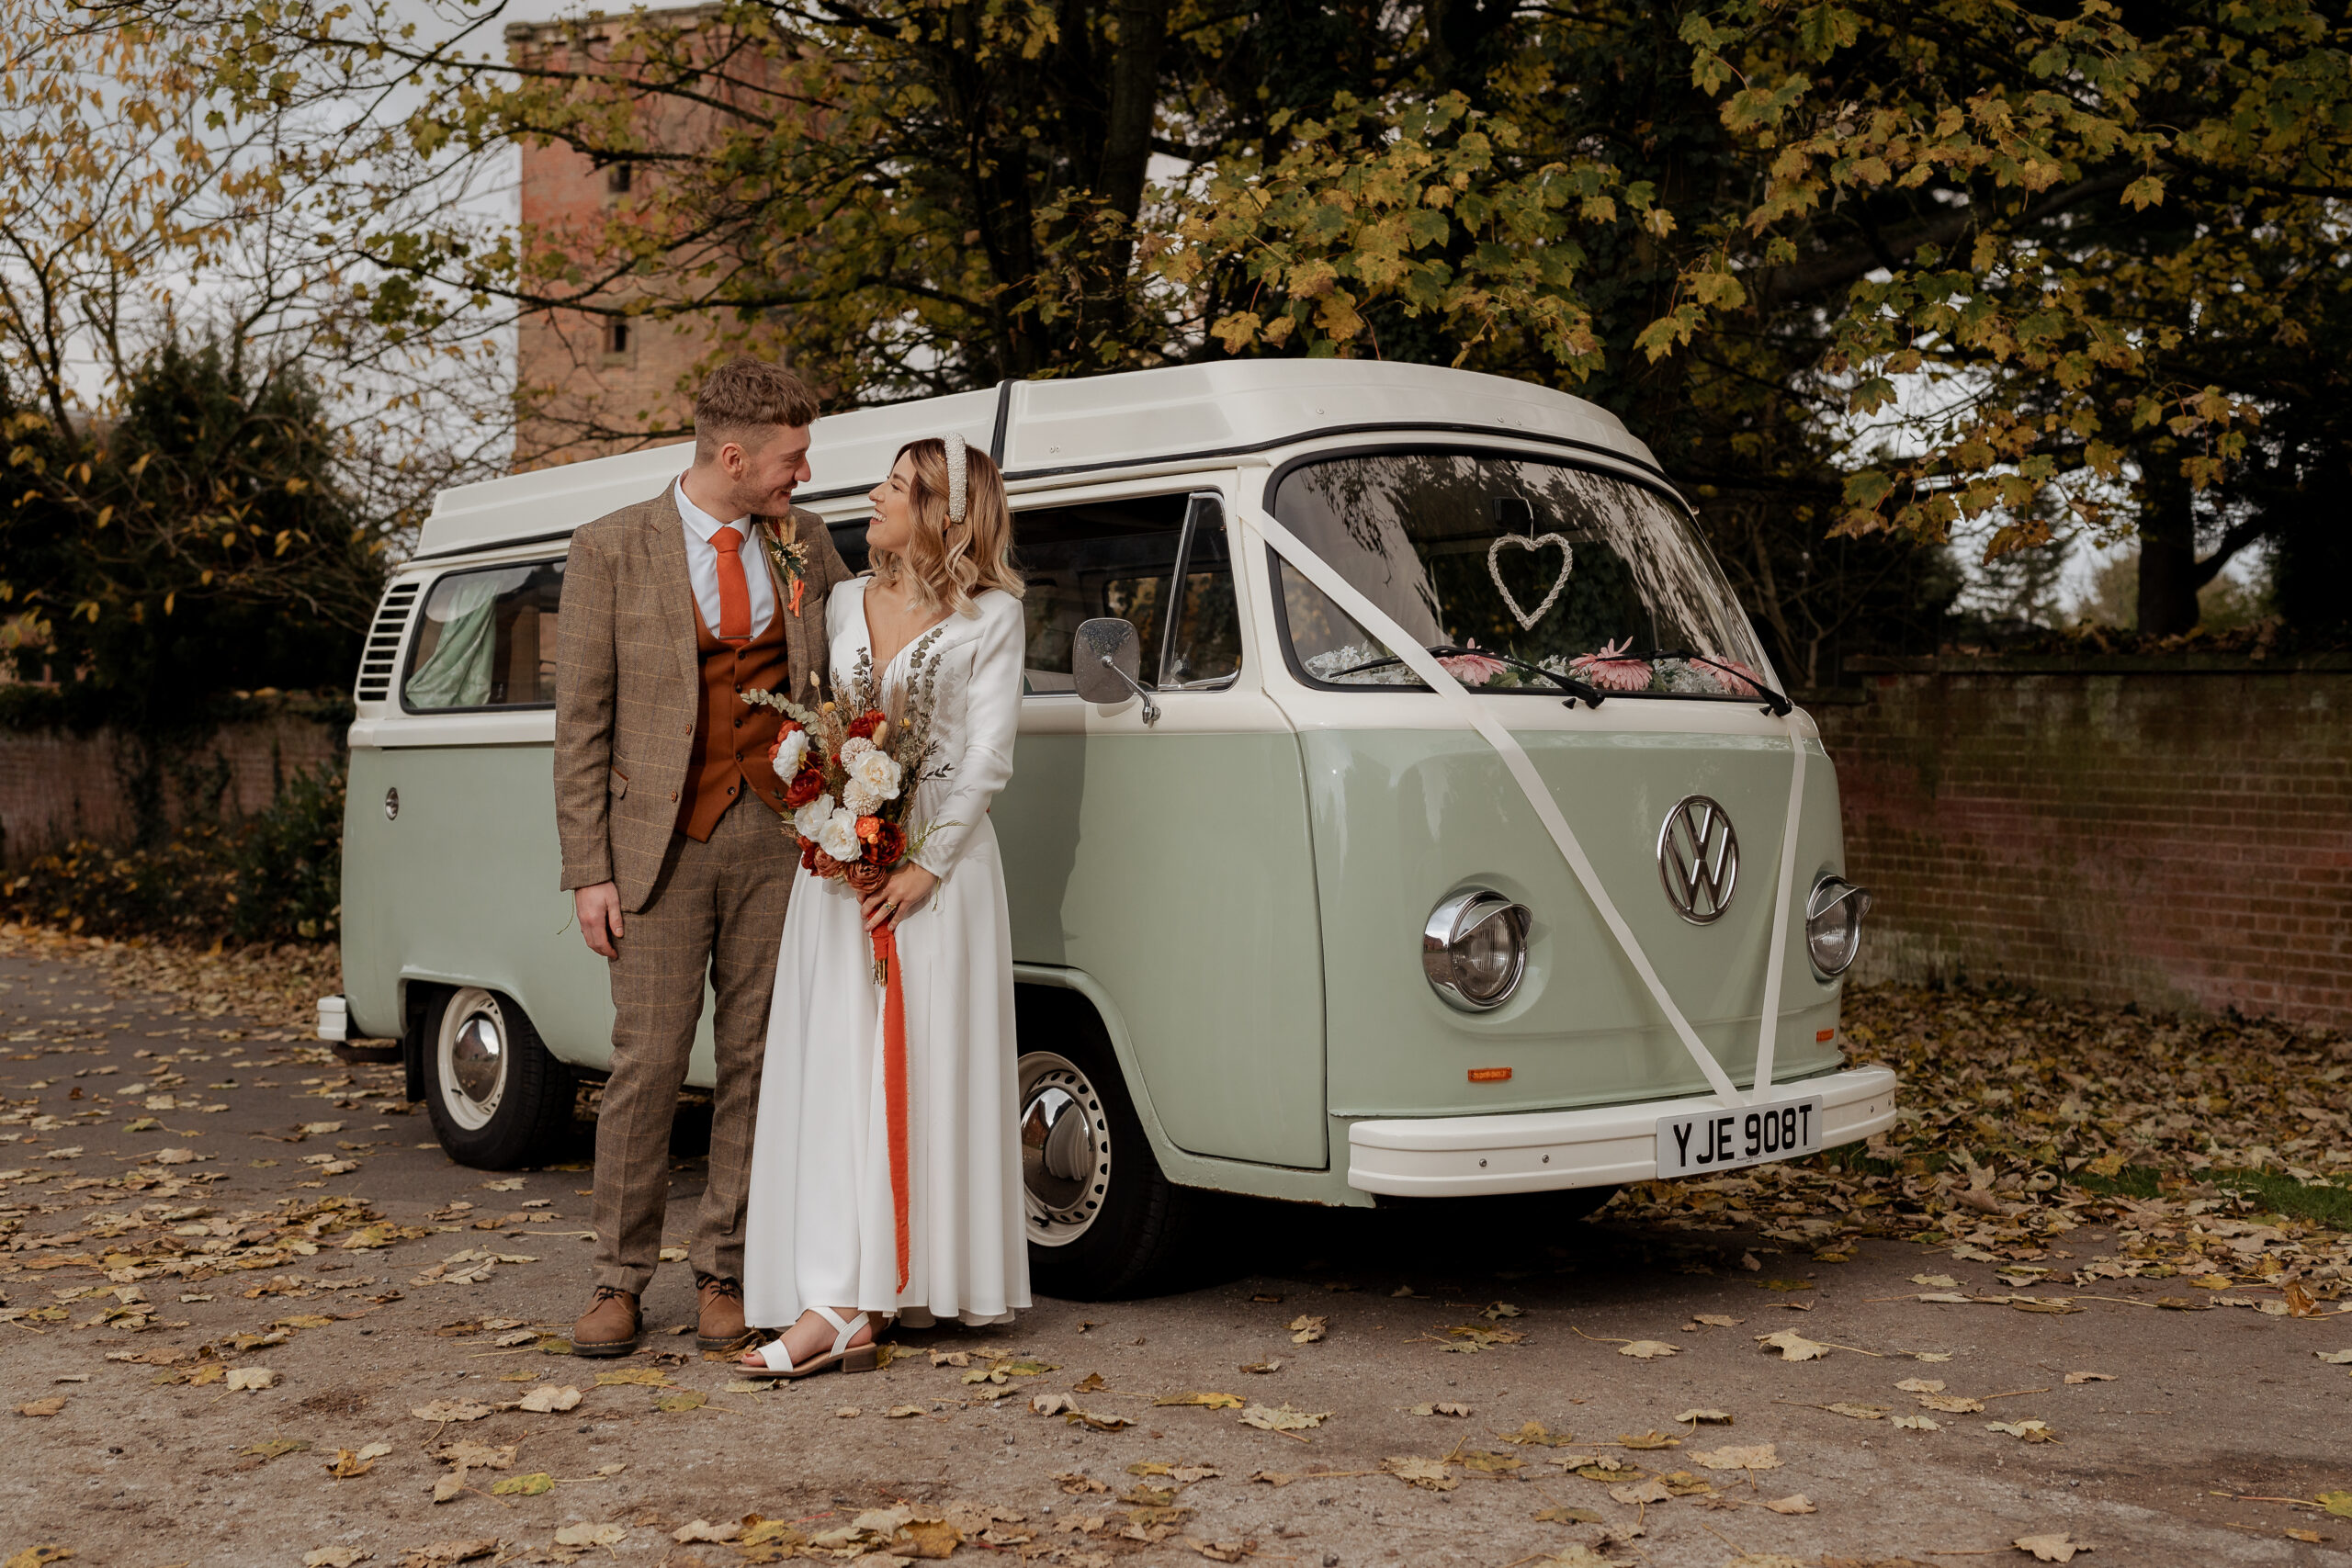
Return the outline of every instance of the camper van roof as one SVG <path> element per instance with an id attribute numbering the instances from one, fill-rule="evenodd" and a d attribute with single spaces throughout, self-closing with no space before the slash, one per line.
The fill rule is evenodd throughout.
<path id="1" fill-rule="evenodd" d="M 1574 396 L 1502 378 L 1435 367 L 1353 360 L 1250 359 L 1066 379 L 1007 382 L 999 388 L 826 416 L 814 426 L 813 482 L 800 496 L 807 505 L 861 495 L 881 479 L 906 441 L 956 431 L 978 448 L 998 452 L 1011 481 L 1077 472 L 1159 466 L 1192 458 L 1260 451 L 1326 435 L 1422 431 L 1510 434 L 1575 450 L 1661 479 L 1651 453 L 1611 413 Z M 656 493 L 687 461 L 684 442 L 446 490 L 422 529 L 417 554 L 423 558 L 523 540 L 559 538 L 581 524 Z"/>

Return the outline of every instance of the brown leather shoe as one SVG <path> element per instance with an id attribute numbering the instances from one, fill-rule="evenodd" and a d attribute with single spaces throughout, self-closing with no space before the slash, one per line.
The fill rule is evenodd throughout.
<path id="1" fill-rule="evenodd" d="M 602 1358 L 624 1357 L 635 1353 L 641 1328 L 641 1314 L 638 1296 L 614 1287 L 601 1285 L 595 1289 L 590 1308 L 576 1322 L 572 1336 L 573 1354 L 582 1357 Z"/>
<path id="2" fill-rule="evenodd" d="M 747 1324 L 740 1281 L 703 1275 L 697 1279 L 699 1305 L 696 1342 L 699 1349 L 707 1352 L 729 1352 L 741 1347 L 753 1337 Z"/>

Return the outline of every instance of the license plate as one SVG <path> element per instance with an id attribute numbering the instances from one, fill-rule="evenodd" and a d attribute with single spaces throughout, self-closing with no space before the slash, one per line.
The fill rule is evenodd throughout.
<path id="1" fill-rule="evenodd" d="M 1659 1179 L 1713 1173 L 1814 1153 L 1820 1148 L 1825 1104 L 1820 1095 L 1802 1099 L 1662 1118 L 1657 1122 L 1657 1167 Z"/>

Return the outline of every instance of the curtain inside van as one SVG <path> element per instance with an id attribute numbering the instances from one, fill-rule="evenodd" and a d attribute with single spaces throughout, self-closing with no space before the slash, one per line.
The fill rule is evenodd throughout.
<path id="1" fill-rule="evenodd" d="M 418 708 L 475 707 L 486 705 L 490 695 L 495 639 L 494 618 L 498 596 L 522 574 L 508 571 L 467 573 L 445 580 L 427 601 L 426 620 L 440 625 L 435 646 L 410 674 L 402 692 L 408 705 Z"/>

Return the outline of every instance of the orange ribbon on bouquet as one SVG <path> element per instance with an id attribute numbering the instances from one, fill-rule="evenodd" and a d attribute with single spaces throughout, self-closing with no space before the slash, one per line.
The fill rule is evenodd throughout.
<path id="1" fill-rule="evenodd" d="M 887 1126 L 896 1241 L 897 1291 L 904 1292 L 910 1277 L 908 1076 L 904 999 L 893 926 L 887 920 L 870 932 L 876 973 L 884 987 L 884 1055 Z"/>

